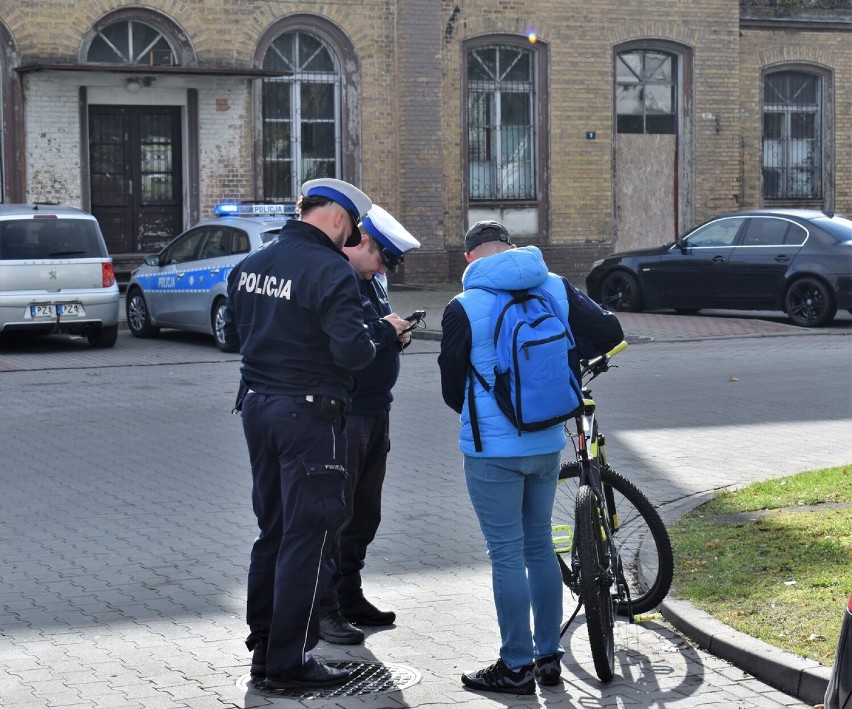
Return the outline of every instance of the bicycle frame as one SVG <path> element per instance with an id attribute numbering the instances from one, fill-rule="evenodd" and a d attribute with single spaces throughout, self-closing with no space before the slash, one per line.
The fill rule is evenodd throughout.
<path id="1" fill-rule="evenodd" d="M 596 405 L 589 386 L 590 382 L 609 367 L 608 360 L 627 347 L 627 343 L 623 342 L 605 355 L 586 364 L 581 375 L 585 378 L 582 388 L 583 396 L 583 407 L 575 419 L 576 434 L 572 432 L 566 423 L 566 431 L 574 444 L 576 461 L 579 467 L 580 486 L 587 485 L 593 490 L 598 507 L 609 560 L 605 581 L 610 585 L 616 584 L 615 597 L 627 603 L 630 610 L 630 591 L 624 576 L 618 549 L 613 542 L 613 534 L 620 527 L 612 489 L 604 485 L 601 478 L 601 465 L 606 465 L 605 440 L 599 430 L 596 415 Z M 576 538 L 572 534 L 571 543 L 571 557 L 574 563 L 576 553 Z M 565 629 L 576 615 L 582 603 L 581 597 L 577 610 L 565 624 Z M 629 610 L 628 615 L 632 622 L 633 612 Z M 572 576 L 577 564 L 572 563 Z"/>

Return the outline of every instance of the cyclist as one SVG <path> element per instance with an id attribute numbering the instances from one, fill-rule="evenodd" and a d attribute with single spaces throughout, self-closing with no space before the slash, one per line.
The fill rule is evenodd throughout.
<path id="1" fill-rule="evenodd" d="M 468 375 L 472 366 L 479 372 L 492 372 L 496 359 L 490 315 L 495 289 L 515 290 L 543 287 L 568 309 L 568 322 L 577 344 L 571 355 L 576 369 L 579 359 L 602 355 L 624 339 L 617 317 L 602 309 L 562 277 L 549 273 L 540 250 L 535 247 L 514 248 L 507 229 L 496 221 L 474 223 L 465 236 L 465 258 L 469 264 L 462 277 L 464 290 L 449 303 L 443 315 L 440 360 L 443 399 L 461 418 L 460 448 L 464 456 L 464 470 L 470 497 L 484 536 L 492 566 L 493 592 L 502 642 L 498 661 L 485 669 L 462 675 L 462 683 L 470 689 L 521 694 L 535 693 L 535 679 L 546 686 L 560 683 L 562 650 L 559 638 L 562 609 L 562 578 L 552 543 L 551 516 L 560 464 L 560 453 L 566 442 L 562 423 L 545 430 L 521 433 L 501 412 L 493 398 L 479 396 L 475 401 L 483 451 L 475 451 L 467 395 L 482 390 L 479 380 Z M 530 629 L 530 608 L 535 621 Z"/>

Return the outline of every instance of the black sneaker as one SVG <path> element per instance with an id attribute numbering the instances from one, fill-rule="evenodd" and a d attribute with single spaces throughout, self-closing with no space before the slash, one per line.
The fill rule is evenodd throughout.
<path id="1" fill-rule="evenodd" d="M 462 675 L 462 683 L 469 688 L 477 690 L 525 695 L 534 694 L 536 686 L 533 671 L 533 664 L 523 666 L 517 670 L 511 670 L 503 662 L 501 658 L 496 663 L 475 673 Z"/>
<path id="2" fill-rule="evenodd" d="M 265 639 L 254 646 L 250 673 L 252 678 L 263 678 L 266 674 L 266 665 L 267 645 Z"/>
<path id="3" fill-rule="evenodd" d="M 561 680 L 561 656 L 557 654 L 537 658 L 534 663 L 534 672 L 535 678 L 542 686 L 554 686 L 560 684 Z"/>
<path id="4" fill-rule="evenodd" d="M 355 627 L 345 619 L 339 610 L 325 615 L 320 619 L 319 632 L 321 638 L 326 641 L 333 644 L 354 645 L 363 643 L 365 637 L 363 631 Z"/>
<path id="5" fill-rule="evenodd" d="M 396 616 L 393 611 L 383 611 L 378 609 L 369 601 L 362 596 L 348 604 L 341 602 L 341 611 L 344 617 L 351 623 L 366 626 L 388 626 L 394 623 Z"/>

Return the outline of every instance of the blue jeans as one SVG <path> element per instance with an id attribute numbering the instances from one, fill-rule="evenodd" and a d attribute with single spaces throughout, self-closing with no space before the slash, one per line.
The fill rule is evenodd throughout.
<path id="1" fill-rule="evenodd" d="M 509 668 L 516 669 L 544 656 L 563 653 L 559 633 L 562 616 L 562 578 L 552 541 L 551 517 L 560 463 L 560 452 L 522 457 L 484 457 L 464 456 L 464 467 L 469 494 L 486 542 L 492 566 L 492 584 L 502 644 L 499 656 Z M 534 631 L 530 631 L 530 608 L 532 613 Z"/>

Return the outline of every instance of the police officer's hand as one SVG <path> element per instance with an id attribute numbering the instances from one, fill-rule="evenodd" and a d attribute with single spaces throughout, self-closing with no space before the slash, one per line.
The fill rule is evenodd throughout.
<path id="1" fill-rule="evenodd" d="M 406 331 L 413 324 L 409 321 L 402 318 L 395 313 L 391 313 L 383 318 L 396 330 L 398 341 L 404 346 L 410 342 L 411 338 L 411 333 Z"/>

